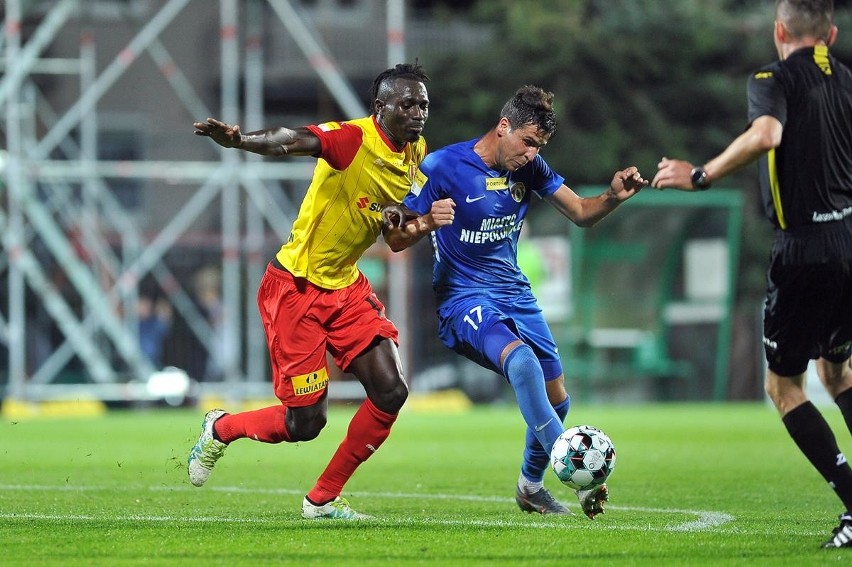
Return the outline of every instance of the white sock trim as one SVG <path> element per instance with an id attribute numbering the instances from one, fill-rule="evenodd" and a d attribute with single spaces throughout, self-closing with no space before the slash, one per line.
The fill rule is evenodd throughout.
<path id="1" fill-rule="evenodd" d="M 532 494 L 539 491 L 543 488 L 543 482 L 533 482 L 528 479 L 521 473 L 518 480 L 518 488 L 520 488 L 523 493 L 528 494 Z"/>

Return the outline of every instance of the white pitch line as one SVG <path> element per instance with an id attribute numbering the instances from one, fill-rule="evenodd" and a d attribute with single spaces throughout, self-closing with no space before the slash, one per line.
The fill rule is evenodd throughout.
<path id="1" fill-rule="evenodd" d="M 695 515 L 696 519 L 687 522 L 665 526 L 662 531 L 681 532 L 693 532 L 713 529 L 734 521 L 735 517 L 727 513 L 711 511 L 606 505 L 608 510 L 618 510 L 670 514 Z M 512 501 L 508 498 L 492 496 L 385 492 L 350 492 L 355 497 L 447 500 L 502 503 Z M 484 527 L 561 528 L 558 524 L 537 524 L 499 520 L 457 520 L 412 519 L 403 521 L 391 520 L 381 522 L 395 524 L 472 525 Z M 280 522 L 281 520 L 209 517 L 141 516 L 133 515 L 111 518 L 118 521 L 149 521 L 154 522 L 177 521 L 196 522 L 219 521 L 239 523 L 261 523 Z M 0 485 L 0 491 L 76 491 L 80 492 L 114 490 L 116 487 L 94 486 Z M 0 519 L 33 519 L 91 521 L 104 519 L 100 517 L 81 515 L 29 514 L 0 513 Z M 231 486 L 227 487 L 211 487 L 208 489 L 215 492 L 296 495 L 302 495 L 304 490 L 250 488 Z M 146 486 L 128 487 L 123 489 L 175 492 L 194 491 L 199 489 L 186 486 Z M 661 531 L 627 526 L 608 526 L 608 529 L 646 529 L 650 531 Z"/>
<path id="2" fill-rule="evenodd" d="M 648 508 L 646 507 L 617 507 L 608 505 L 607 508 L 619 509 L 629 511 L 636 511 L 658 513 L 681 514 L 695 514 L 699 517 L 693 521 L 680 524 L 666 526 L 667 531 L 689 532 L 700 531 L 716 527 L 734 521 L 735 517 L 726 513 L 711 511 L 701 511 L 681 509 Z"/>
<path id="3" fill-rule="evenodd" d="M 135 515 L 97 516 L 85 514 L 65 514 L 17 513 L 0 513 L 0 520 L 21 520 L 83 522 L 100 522 L 104 521 L 123 522 L 173 523 L 177 522 L 196 523 L 268 524 L 283 525 L 290 524 L 302 527 L 309 525 L 318 527 L 327 524 L 321 521 L 311 521 L 300 519 L 219 517 L 211 516 L 177 516 Z M 405 519 L 380 519 L 364 520 L 364 522 L 381 526 L 421 526 L 425 525 L 491 528 L 531 529 L 540 530 L 566 530 L 566 524 L 550 522 L 546 523 L 512 520 L 463 520 L 420 518 L 407 518 Z M 606 525 L 608 531 L 643 531 L 648 532 L 671 531 L 666 528 L 656 529 L 648 526 Z"/>

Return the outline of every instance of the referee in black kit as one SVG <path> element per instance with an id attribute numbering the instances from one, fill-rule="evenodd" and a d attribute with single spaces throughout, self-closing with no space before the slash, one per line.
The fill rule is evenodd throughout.
<path id="1" fill-rule="evenodd" d="M 765 66 L 748 79 L 748 128 L 720 154 L 700 167 L 682 160 L 661 159 L 652 187 L 702 191 L 709 188 L 713 182 L 759 158 L 759 179 L 766 216 L 774 225 L 776 234 L 767 271 L 767 290 L 764 313 L 764 346 L 768 369 L 764 386 L 797 446 L 833 489 L 845 507 L 838 526 L 823 548 L 852 548 L 852 471 L 830 427 L 804 391 L 806 367 L 812 358 L 825 389 L 840 408 L 848 429 L 852 432 L 852 235 L 852 72 L 828 52 L 838 33 L 833 21 L 833 0 L 777 0 L 773 37 L 780 61 Z"/>

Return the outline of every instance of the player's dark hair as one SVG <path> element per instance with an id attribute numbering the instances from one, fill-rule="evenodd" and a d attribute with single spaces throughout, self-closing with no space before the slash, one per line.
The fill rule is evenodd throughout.
<path id="1" fill-rule="evenodd" d="M 832 0 L 776 0 L 776 18 L 784 24 L 791 35 L 796 39 L 811 37 L 824 40 L 828 40 L 833 23 L 834 4 Z"/>
<path id="2" fill-rule="evenodd" d="M 418 61 L 416 59 L 414 63 L 402 63 L 381 72 L 374 80 L 370 89 L 370 109 L 372 113 L 376 113 L 375 102 L 378 99 L 384 99 L 391 94 L 393 87 L 392 82 L 397 79 L 408 79 L 426 83 L 429 78 Z"/>
<path id="3" fill-rule="evenodd" d="M 519 128 L 533 123 L 541 134 L 552 135 L 556 130 L 557 122 L 552 105 L 554 97 L 553 93 L 536 86 L 526 85 L 517 90 L 514 96 L 506 102 L 501 111 L 500 116 L 507 118 L 512 129 Z"/>

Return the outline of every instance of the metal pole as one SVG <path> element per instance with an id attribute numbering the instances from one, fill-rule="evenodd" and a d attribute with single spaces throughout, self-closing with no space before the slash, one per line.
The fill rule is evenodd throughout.
<path id="1" fill-rule="evenodd" d="M 410 285 L 411 260 L 409 249 L 398 253 L 391 253 L 390 259 L 388 263 L 388 276 L 389 312 L 399 331 L 399 354 L 404 371 L 410 378 L 412 355 L 410 324 L 408 304 Z M 388 67 L 404 62 L 406 57 L 404 28 L 405 24 L 404 0 L 387 0 L 387 63 Z"/>
<path id="2" fill-rule="evenodd" d="M 190 0 L 170 0 L 140 31 L 131 41 L 105 69 L 92 85 L 45 136 L 38 145 L 34 153 L 35 157 L 46 157 L 72 129 L 79 123 L 83 116 L 107 91 L 124 73 L 136 59 L 139 53 L 172 22 Z"/>
<path id="3" fill-rule="evenodd" d="M 184 73 L 179 67 L 159 39 L 151 42 L 147 48 L 147 52 L 157 66 L 189 113 L 197 119 L 203 119 L 211 115 L 210 111 L 194 89 Z"/>
<path id="4" fill-rule="evenodd" d="M 265 225 L 262 210 L 257 204 L 249 203 L 246 207 L 246 276 L 247 285 L 244 300 L 246 319 L 247 346 L 246 351 L 246 373 L 249 381 L 263 381 L 269 364 L 264 330 L 260 321 L 256 304 L 256 290 L 265 269 L 264 244 Z M 263 20 L 263 5 L 258 0 L 251 0 L 247 5 L 247 19 L 245 79 L 245 124 L 247 132 L 263 128 L 263 93 L 264 77 L 263 68 L 264 56 L 262 40 Z M 246 165 L 253 165 L 262 159 L 260 155 L 250 154 L 246 156 Z M 243 177 L 242 183 L 247 189 L 249 185 Z"/>
<path id="5" fill-rule="evenodd" d="M 393 66 L 398 63 L 404 63 L 406 56 L 405 31 L 405 7 L 404 0 L 387 0 L 387 21 L 386 25 L 388 57 L 387 63 L 389 67 Z"/>
<path id="6" fill-rule="evenodd" d="M 367 111 L 340 70 L 336 66 L 330 55 L 328 50 L 321 42 L 317 35 L 310 30 L 301 16 L 293 7 L 289 0 L 269 0 L 270 4 L 283 24 L 307 58 L 311 65 L 348 118 L 355 118 L 367 115 Z"/>
<path id="7" fill-rule="evenodd" d="M 20 262 L 25 251 L 22 240 L 24 221 L 21 205 L 25 192 L 22 164 L 23 157 L 21 137 L 20 92 L 16 90 L 12 95 L 6 106 L 6 134 L 8 155 L 6 168 L 7 202 L 9 219 L 5 231 L 4 242 L 9 260 L 8 287 L 9 322 L 8 328 L 9 340 L 9 388 L 11 397 L 19 397 L 24 393 L 26 374 L 26 358 L 25 327 L 26 323 L 24 279 Z M 21 49 L 21 0 L 9 0 L 6 10 L 5 33 L 7 58 L 11 61 L 17 60 Z"/>
<path id="8" fill-rule="evenodd" d="M 221 301 L 222 312 L 218 327 L 220 350 L 217 354 L 225 380 L 235 386 L 243 379 L 240 364 L 240 353 L 242 342 L 241 311 L 240 208 L 239 168 L 242 161 L 240 152 L 222 148 L 221 153 L 225 174 L 225 181 L 222 185 L 221 215 L 222 219 L 222 278 Z M 239 122 L 239 81 L 240 61 L 238 36 L 237 0 L 222 0 L 220 17 L 221 61 L 221 89 L 222 105 L 221 114 L 224 119 Z M 239 394 L 234 390 L 234 397 Z"/>
<path id="9" fill-rule="evenodd" d="M 738 193 L 730 193 L 731 199 L 728 214 L 726 230 L 726 241 L 728 245 L 728 257 L 726 293 L 723 304 L 723 315 L 719 323 L 717 334 L 717 348 L 715 360 L 715 375 L 713 393 L 713 400 L 718 401 L 724 401 L 727 396 L 730 355 L 730 350 L 735 302 L 737 263 L 739 256 L 743 210 L 742 195 Z"/>
<path id="10" fill-rule="evenodd" d="M 30 287 L 39 294 L 42 304 L 68 339 L 70 345 L 85 363 L 93 379 L 97 382 L 107 382 L 114 379 L 114 373 L 107 361 L 93 341 L 90 331 L 91 325 L 81 324 L 65 300 L 51 283 L 41 267 L 40 263 L 30 251 L 24 248 L 20 250 L 15 262 L 22 274 L 26 274 Z M 36 382 L 12 384 L 11 397 L 22 397 L 24 393 L 29 391 L 29 386 Z M 5 217 L 0 209 L 0 230 L 5 231 L 4 244 L 10 247 L 8 226 Z"/>
<path id="11" fill-rule="evenodd" d="M 95 282 L 103 289 L 104 274 L 104 264 L 99 260 L 94 252 L 98 247 L 101 240 L 98 200 L 98 188 L 93 176 L 87 176 L 82 183 L 81 199 L 78 218 L 73 219 L 73 226 L 78 230 L 86 262 Z M 83 112 L 80 124 L 80 147 L 79 158 L 81 166 L 85 171 L 90 171 L 98 158 L 97 149 L 98 126 L 96 106 L 92 105 Z M 97 76 L 95 38 L 93 33 L 85 28 L 80 35 L 80 92 L 84 92 L 90 88 Z M 88 323 L 90 332 L 94 333 L 97 329 L 97 318 L 85 317 Z M 106 304 L 112 306 L 112 298 L 104 294 Z M 108 345 L 101 341 L 101 348 L 108 353 Z M 134 341 L 138 341 L 137 333 L 130 335 Z"/>
<path id="12" fill-rule="evenodd" d="M 21 50 L 19 33 L 20 21 L 20 1 L 10 0 L 7 18 L 7 26 L 15 27 L 18 38 L 13 42 L 8 34 L 11 30 L 7 28 L 7 41 L 6 68 L 7 72 L 0 80 L 0 104 L 4 103 L 10 95 L 20 88 L 23 78 L 31 71 L 38 62 L 38 56 L 53 40 L 57 32 L 66 22 L 68 18 L 77 7 L 77 0 L 63 0 L 49 10 L 44 20 L 38 27 L 25 46 Z M 13 4 L 17 5 L 18 13 L 13 17 Z M 16 50 L 13 55 L 12 49 Z"/>

